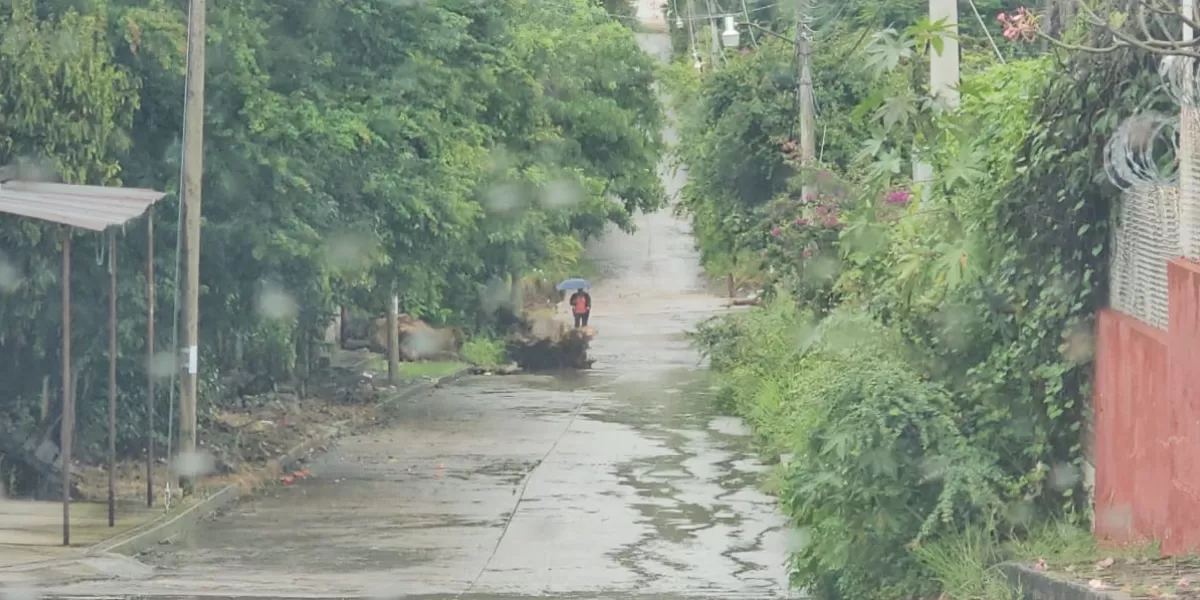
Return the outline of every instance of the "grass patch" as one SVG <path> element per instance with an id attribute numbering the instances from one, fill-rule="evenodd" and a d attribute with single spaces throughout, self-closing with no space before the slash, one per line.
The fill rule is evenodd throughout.
<path id="1" fill-rule="evenodd" d="M 495 369 L 505 366 L 508 362 L 503 342 L 494 338 L 478 337 L 466 341 L 460 352 L 461 357 L 467 362 L 484 369 Z"/>
<path id="2" fill-rule="evenodd" d="M 1066 523 L 1050 523 L 1042 526 L 1025 539 L 1007 544 L 1009 555 L 1020 560 L 1031 560 L 1043 559 L 1050 563 L 1065 565 L 1090 564 L 1108 558 L 1133 559 L 1137 560 L 1153 558 L 1159 556 L 1159 547 L 1157 543 L 1138 544 L 1118 547 L 1100 545 L 1094 536 L 1088 531 Z"/>
<path id="3" fill-rule="evenodd" d="M 1044 568 L 1060 577 L 1078 580 L 1081 585 L 1092 578 L 1122 580 L 1131 589 L 1136 588 L 1137 568 L 1154 562 L 1159 553 L 1157 543 L 1116 547 L 1101 546 L 1090 532 L 1080 527 L 1059 521 L 1044 523 L 1020 538 L 999 543 L 990 527 L 976 527 L 950 535 L 941 536 L 935 541 L 915 549 L 916 556 L 938 582 L 947 597 L 956 600 L 982 599 L 993 600 L 1018 600 L 1018 593 L 1008 585 L 1000 567 L 1003 562 L 1014 561 L 1029 564 L 1041 562 Z"/>
<path id="4" fill-rule="evenodd" d="M 466 363 L 459 361 L 427 361 L 423 362 L 404 362 L 400 364 L 400 373 L 402 377 L 416 378 L 423 377 L 438 378 L 451 375 L 468 366 Z"/>
<path id="5" fill-rule="evenodd" d="M 422 361 L 418 362 L 400 362 L 399 373 L 402 378 L 415 378 L 426 377 L 437 378 L 451 375 L 468 365 L 461 361 Z M 372 355 L 367 361 L 366 366 L 368 370 L 377 373 L 387 373 L 388 365 L 386 357 L 378 355 Z"/>

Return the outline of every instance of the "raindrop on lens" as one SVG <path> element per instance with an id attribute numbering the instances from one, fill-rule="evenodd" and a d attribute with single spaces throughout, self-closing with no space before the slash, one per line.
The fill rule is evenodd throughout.
<path id="1" fill-rule="evenodd" d="M 0 253 L 0 293 L 11 293 L 16 291 L 20 286 L 22 278 L 20 272 L 12 262 L 8 260 L 6 256 Z"/>
<path id="2" fill-rule="evenodd" d="M 10 585 L 0 588 L 0 600 L 40 600 L 41 594 L 35 588 L 28 586 L 14 585 Z"/>
<path id="3" fill-rule="evenodd" d="M 171 468 L 172 472 L 178 476 L 188 478 L 198 478 L 215 472 L 215 459 L 210 453 L 202 451 L 197 452 L 181 453 L 172 461 Z"/>
<path id="4" fill-rule="evenodd" d="M 1066 463 L 1057 463 L 1051 470 L 1048 477 L 1049 484 L 1053 489 L 1061 491 L 1074 487 L 1081 479 L 1080 470 L 1076 466 Z"/>
<path id="5" fill-rule="evenodd" d="M 258 313 L 266 319 L 279 320 L 294 318 L 298 312 L 298 305 L 292 297 L 279 288 L 268 286 L 258 296 Z"/>

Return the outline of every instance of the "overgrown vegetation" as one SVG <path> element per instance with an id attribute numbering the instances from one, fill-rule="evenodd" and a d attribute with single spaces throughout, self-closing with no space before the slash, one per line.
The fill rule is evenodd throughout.
<path id="1" fill-rule="evenodd" d="M 833 67 L 846 93 L 825 102 L 820 121 L 845 134 L 817 165 L 801 168 L 792 133 L 794 80 L 784 77 L 789 45 L 764 43 L 710 73 L 697 74 L 682 64 L 673 73 L 674 92 L 684 121 L 679 152 L 694 179 L 683 195 L 711 273 L 758 281 L 768 291 L 768 307 L 707 322 L 695 336 L 721 380 L 730 408 L 753 424 L 768 457 L 786 457 L 780 502 L 806 543 L 793 555 L 793 582 L 825 600 L 948 597 L 959 600 L 1009 597 L 995 566 L 1000 560 L 1045 551 L 1048 523 L 1080 529 L 1089 519 L 1083 446 L 1089 417 L 1093 315 L 1105 301 L 1110 214 L 1119 192 L 1104 179 L 1103 146 L 1121 119 L 1137 109 L 1173 110 L 1159 88 L 1152 57 L 1134 52 L 1010 56 L 1004 65 L 977 51 L 967 57 L 959 109 L 923 99 L 927 51 L 940 47 L 938 26 L 920 21 L 868 35 L 857 66 Z M 915 158 L 934 166 L 934 180 L 915 185 L 910 166 Z M 844 34 L 835 31 L 825 46 L 838 47 Z M 829 93 L 817 82 L 817 102 Z"/>
<path id="2" fill-rule="evenodd" d="M 491 370 L 506 366 L 508 362 L 503 341 L 488 337 L 476 337 L 464 343 L 461 353 L 462 358 L 469 363 L 481 368 Z"/>
<path id="3" fill-rule="evenodd" d="M 612 223 L 628 229 L 633 212 L 660 207 L 665 195 L 653 168 L 660 156 L 662 112 L 652 87 L 657 65 L 637 47 L 633 31 L 607 13 L 629 3 L 586 0 L 462 0 L 281 3 L 275 0 L 212 4 L 209 12 L 201 316 L 201 417 L 239 392 L 229 375 L 244 370 L 277 382 L 307 379 L 316 368 L 318 343 L 340 304 L 378 314 L 394 292 L 409 315 L 487 335 L 497 309 L 520 301 L 518 288 L 530 279 L 571 273 L 585 241 Z M 184 64 L 185 16 L 182 5 L 165 1 L 3 0 L 0 11 L 0 165 L 20 162 L 25 174 L 58 175 L 66 182 L 156 188 L 170 193 L 156 211 L 157 348 L 170 349 Z M 59 237 L 53 226 L 7 217 L 0 219 L 0 413 L 12 429 L 35 429 L 44 376 L 57 406 L 60 316 Z M 105 362 L 107 268 L 102 236 L 78 234 L 75 245 L 73 328 L 81 447 L 87 449 L 102 438 Z M 145 225 L 140 220 L 118 234 L 120 451 L 138 453 L 145 410 Z M 168 415 L 167 393 L 161 393 L 159 414 Z"/>

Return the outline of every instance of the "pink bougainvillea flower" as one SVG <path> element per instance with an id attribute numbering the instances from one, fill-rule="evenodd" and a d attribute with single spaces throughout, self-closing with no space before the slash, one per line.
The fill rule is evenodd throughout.
<path id="1" fill-rule="evenodd" d="M 775 237 L 779 237 L 782 233 L 782 228 L 778 226 L 776 226 L 770 231 L 771 235 Z"/>
<path id="2" fill-rule="evenodd" d="M 997 16 L 997 20 L 1003 25 L 1003 36 L 1010 41 L 1017 41 L 1030 42 L 1036 39 L 1039 29 L 1038 16 L 1023 6 L 1010 15 L 1002 13 Z"/>
<path id="3" fill-rule="evenodd" d="M 888 193 L 885 199 L 888 204 L 905 205 L 909 202 L 911 195 L 909 191 L 905 190 L 895 190 Z"/>
<path id="4" fill-rule="evenodd" d="M 828 207 L 822 205 L 816 207 L 815 210 L 818 216 L 822 216 L 827 215 L 829 211 Z"/>
<path id="5" fill-rule="evenodd" d="M 802 255 L 804 259 L 811 258 L 813 255 L 813 251 L 811 248 L 807 248 L 803 251 Z"/>
<path id="6" fill-rule="evenodd" d="M 798 217 L 800 218 L 795 219 L 794 224 L 803 227 L 809 225 L 810 221 L 808 218 L 802 217 Z"/>

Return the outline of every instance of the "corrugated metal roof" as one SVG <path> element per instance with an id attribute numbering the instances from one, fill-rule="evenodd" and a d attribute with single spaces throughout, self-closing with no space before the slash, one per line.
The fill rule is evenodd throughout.
<path id="1" fill-rule="evenodd" d="M 11 214 L 94 231 L 102 231 L 114 226 L 122 225 L 144 214 L 150 206 L 165 196 L 164 192 L 147 189 L 73 185 L 14 181 L 0 184 L 0 213 Z"/>

